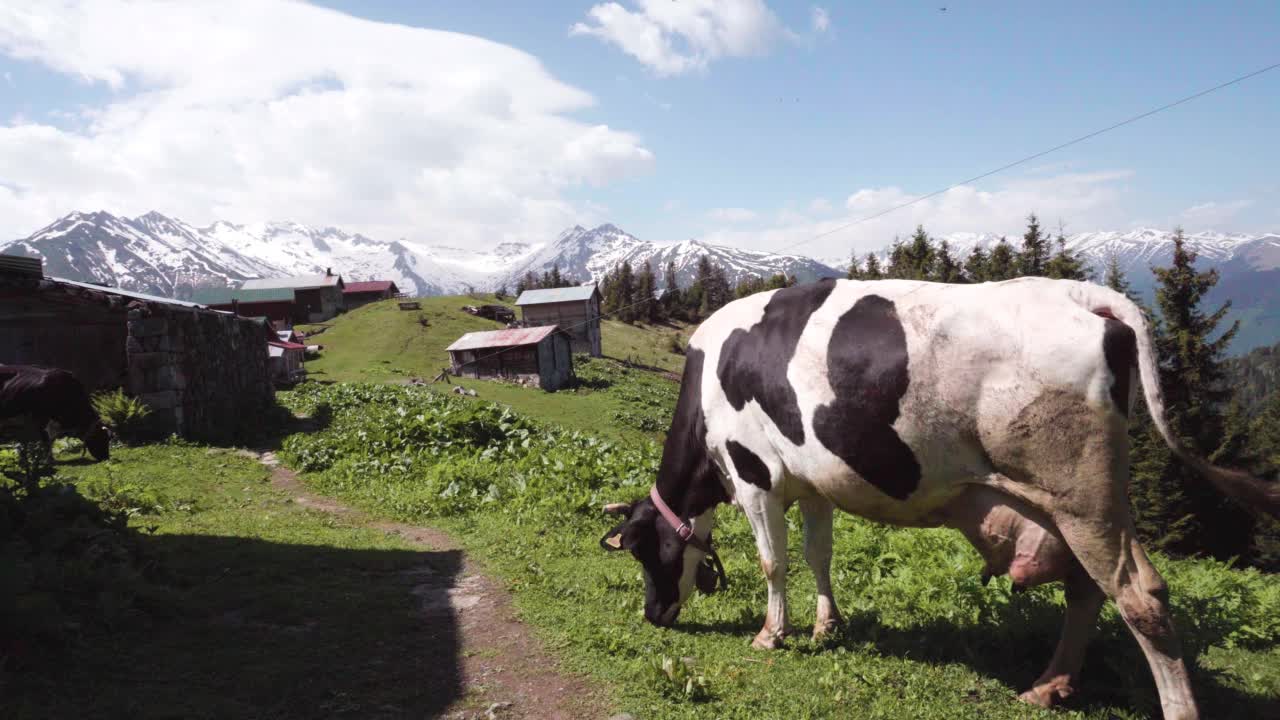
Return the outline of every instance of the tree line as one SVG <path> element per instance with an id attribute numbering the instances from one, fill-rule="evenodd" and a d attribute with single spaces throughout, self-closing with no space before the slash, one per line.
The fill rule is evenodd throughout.
<path id="1" fill-rule="evenodd" d="M 660 289 L 652 263 L 647 260 L 637 269 L 627 260 L 617 266 L 604 277 L 600 286 L 603 301 L 602 312 L 615 319 L 630 323 L 662 323 L 674 320 L 694 322 L 705 318 L 732 300 L 762 291 L 795 285 L 797 278 L 780 273 L 767 278 L 749 276 L 734 284 L 730 282 L 724 268 L 704 255 L 699 257 L 693 281 L 681 289 L 675 264 L 672 260 L 666 264 Z"/>
<path id="2" fill-rule="evenodd" d="M 906 242 L 895 238 L 884 264 L 875 253 L 869 253 L 864 261 L 856 253 L 852 256 L 847 278 L 864 280 L 895 279 L 924 280 L 947 283 L 974 283 L 1005 280 L 1026 276 L 1041 276 L 1062 279 L 1089 280 L 1091 274 L 1084 260 L 1067 248 L 1065 237 L 1061 229 L 1054 239 L 1042 227 L 1038 218 L 1032 214 L 1018 248 L 1003 237 L 989 251 L 977 246 L 962 263 L 955 255 L 948 241 L 935 242 L 921 225 Z"/>

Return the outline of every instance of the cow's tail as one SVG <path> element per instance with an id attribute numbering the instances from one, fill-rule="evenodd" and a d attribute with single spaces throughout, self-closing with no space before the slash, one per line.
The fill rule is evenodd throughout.
<path id="1" fill-rule="evenodd" d="M 1133 330 L 1136 343 L 1136 364 L 1144 399 L 1155 427 L 1174 455 L 1206 478 L 1221 492 L 1235 499 L 1250 509 L 1264 512 L 1274 517 L 1280 517 L 1280 483 L 1262 481 L 1244 472 L 1215 466 L 1188 448 L 1169 426 L 1161 389 L 1157 355 L 1149 326 L 1140 307 L 1121 293 L 1095 285 L 1080 284 L 1081 289 L 1086 289 L 1085 306 L 1096 315 L 1117 320 Z"/>

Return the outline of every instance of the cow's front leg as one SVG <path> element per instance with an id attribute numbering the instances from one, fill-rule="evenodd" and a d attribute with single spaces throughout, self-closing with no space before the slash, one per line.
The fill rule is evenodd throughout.
<path id="1" fill-rule="evenodd" d="M 804 522 L 804 552 L 806 560 L 815 577 L 817 596 L 817 604 L 813 637 L 816 641 L 835 629 L 841 624 L 841 617 L 833 596 L 830 578 L 830 566 L 833 549 L 833 504 L 821 496 L 803 499 L 799 503 Z"/>
<path id="2" fill-rule="evenodd" d="M 786 593 L 787 551 L 787 532 L 785 520 L 785 506 L 780 499 L 761 490 L 741 499 L 742 506 L 755 536 L 762 569 L 768 585 L 768 605 L 764 626 L 752 643 L 754 647 L 762 649 L 776 649 L 782 646 L 783 640 L 790 630 L 787 621 Z"/>

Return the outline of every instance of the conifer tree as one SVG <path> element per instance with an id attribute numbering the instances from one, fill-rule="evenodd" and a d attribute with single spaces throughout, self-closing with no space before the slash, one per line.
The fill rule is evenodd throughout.
<path id="1" fill-rule="evenodd" d="M 910 240 L 904 246 L 902 258 L 905 263 L 904 274 L 900 276 L 907 279 L 924 280 L 930 279 L 935 276 L 936 254 L 932 240 L 924 229 L 922 225 L 918 225 Z"/>
<path id="2" fill-rule="evenodd" d="M 1156 300 L 1162 321 L 1155 340 L 1161 368 L 1161 383 L 1169 425 L 1191 450 L 1226 466 L 1239 465 L 1239 419 L 1231 429 L 1222 410 L 1231 398 L 1225 375 L 1224 353 L 1238 330 L 1238 321 L 1219 334 L 1219 327 L 1230 307 L 1230 302 L 1208 314 L 1199 308 L 1206 294 L 1218 281 L 1216 269 L 1198 273 L 1194 267 L 1197 253 L 1187 248 L 1181 228 L 1175 230 L 1172 266 L 1153 269 L 1157 280 Z M 1134 447 L 1131 492 L 1138 532 L 1156 547 L 1183 554 L 1203 552 L 1222 558 L 1249 553 L 1253 524 L 1247 512 L 1215 490 L 1191 469 L 1172 457 L 1148 434 L 1147 442 Z"/>
<path id="3" fill-rule="evenodd" d="M 659 306 L 655 296 L 656 290 L 656 279 L 650 262 L 646 260 L 637 280 L 637 318 L 649 323 L 657 322 L 659 318 Z"/>
<path id="4" fill-rule="evenodd" d="M 1001 237 L 999 241 L 992 250 L 987 262 L 987 280 L 998 281 L 1012 279 L 1019 276 L 1019 258 L 1005 238 Z"/>
<path id="5" fill-rule="evenodd" d="M 855 280 L 864 279 L 857 253 L 855 251 L 851 257 L 850 265 L 846 274 L 846 279 Z"/>
<path id="6" fill-rule="evenodd" d="M 988 254 L 980 247 L 976 246 L 965 261 L 963 270 L 967 281 L 973 283 L 978 283 L 985 282 L 989 279 L 988 264 Z"/>
<path id="7" fill-rule="evenodd" d="M 863 279 L 870 280 L 879 280 L 885 277 L 878 258 L 874 253 L 869 253 L 864 270 L 862 272 Z"/>
<path id="8" fill-rule="evenodd" d="M 1133 291 L 1131 285 L 1122 269 L 1120 268 L 1117 254 L 1113 253 L 1108 257 L 1107 265 L 1104 276 L 1104 285 L 1124 295 L 1135 302 L 1139 301 L 1137 294 Z"/>
<path id="9" fill-rule="evenodd" d="M 1055 241 L 1057 247 L 1057 251 L 1045 266 L 1045 273 L 1048 277 L 1058 279 L 1083 280 L 1089 280 L 1091 276 L 1084 260 L 1078 255 L 1067 248 L 1065 235 L 1060 229 Z"/>
<path id="10" fill-rule="evenodd" d="M 949 242 L 944 239 L 937 250 L 934 266 L 934 280 L 945 283 L 961 283 L 965 282 L 961 266 L 951 253 Z"/>
<path id="11" fill-rule="evenodd" d="M 1028 218 L 1028 228 L 1023 237 L 1022 247 L 1018 255 L 1018 275 L 1023 276 L 1045 276 L 1050 253 L 1050 245 L 1048 236 L 1043 232 L 1036 216 L 1033 212 Z"/>

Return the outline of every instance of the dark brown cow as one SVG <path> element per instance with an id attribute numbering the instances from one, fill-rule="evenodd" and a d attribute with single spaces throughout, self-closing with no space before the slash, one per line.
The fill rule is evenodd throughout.
<path id="1" fill-rule="evenodd" d="M 47 428 L 52 421 L 58 423 L 62 432 L 80 438 L 92 456 L 99 461 L 109 459 L 109 446 L 111 435 L 94 409 L 84 385 L 72 374 L 64 370 L 18 365 L 0 365 L 0 421 L 16 421 L 27 437 L 33 437 L 48 445 L 51 441 Z"/>

